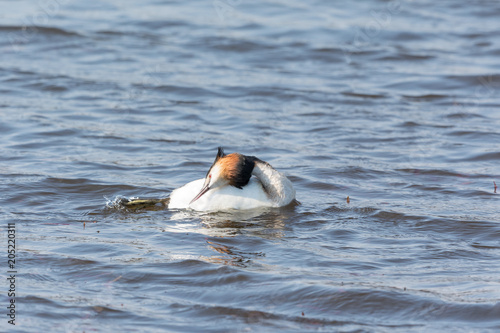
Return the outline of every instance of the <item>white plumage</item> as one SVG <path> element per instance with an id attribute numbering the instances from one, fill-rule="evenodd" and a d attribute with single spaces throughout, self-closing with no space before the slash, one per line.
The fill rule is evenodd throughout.
<path id="1" fill-rule="evenodd" d="M 217 211 L 233 209 L 252 209 L 260 207 L 279 207 L 289 205 L 295 198 L 295 191 L 292 184 L 288 178 L 273 168 L 267 163 L 255 157 L 242 155 L 236 153 L 225 155 L 220 147 L 217 156 L 205 178 L 193 181 L 173 191 L 170 196 L 169 209 L 184 209 L 188 208 L 199 211 Z"/>

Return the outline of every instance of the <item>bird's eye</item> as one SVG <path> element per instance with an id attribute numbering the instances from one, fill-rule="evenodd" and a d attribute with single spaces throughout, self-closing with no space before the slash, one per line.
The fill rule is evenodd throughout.
<path id="1" fill-rule="evenodd" d="M 210 180 L 212 176 L 210 173 L 208 177 Z"/>

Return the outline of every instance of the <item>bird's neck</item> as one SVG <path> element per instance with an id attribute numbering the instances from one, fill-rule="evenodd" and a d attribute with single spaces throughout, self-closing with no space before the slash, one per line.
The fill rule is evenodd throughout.
<path id="1" fill-rule="evenodd" d="M 290 202 L 290 198 L 291 196 L 295 197 L 295 191 L 293 188 L 293 186 L 288 178 L 281 173 L 276 170 L 266 162 L 255 158 L 255 165 L 253 169 L 252 173 L 255 177 L 259 179 L 265 191 L 271 199 L 279 206 L 281 206 L 283 202 Z"/>

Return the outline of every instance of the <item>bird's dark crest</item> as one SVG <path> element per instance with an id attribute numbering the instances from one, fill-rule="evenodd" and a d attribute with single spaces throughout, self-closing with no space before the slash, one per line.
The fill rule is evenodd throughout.
<path id="1" fill-rule="evenodd" d="M 214 163 L 218 161 L 218 160 L 226 155 L 224 152 L 223 148 L 219 146 L 218 149 L 218 150 Z"/>
<path id="2" fill-rule="evenodd" d="M 218 148 L 218 151 L 214 161 L 212 165 L 208 171 L 206 175 L 207 177 L 210 173 L 210 172 L 217 161 L 225 156 L 226 156 L 222 147 L 220 145 Z"/>

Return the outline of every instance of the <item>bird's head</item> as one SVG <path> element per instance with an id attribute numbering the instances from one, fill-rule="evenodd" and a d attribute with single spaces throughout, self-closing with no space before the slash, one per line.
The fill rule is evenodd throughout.
<path id="1" fill-rule="evenodd" d="M 201 190 L 190 203 L 190 204 L 196 201 L 208 191 L 225 186 L 233 186 L 241 189 L 250 181 L 255 164 L 255 158 L 235 153 L 226 155 L 221 147 L 219 147 L 215 160 L 206 175 L 204 184 Z"/>

